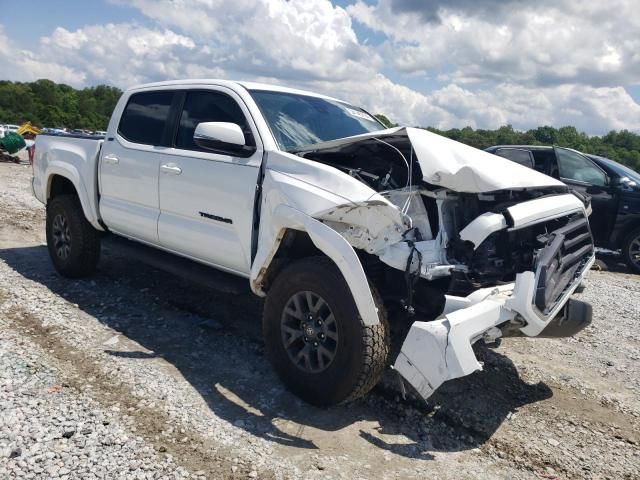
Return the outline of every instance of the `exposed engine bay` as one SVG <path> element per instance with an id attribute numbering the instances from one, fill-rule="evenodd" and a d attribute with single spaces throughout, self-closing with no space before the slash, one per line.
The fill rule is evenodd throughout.
<path id="1" fill-rule="evenodd" d="M 435 318 L 443 311 L 445 294 L 465 296 L 480 288 L 513 282 L 517 274 L 532 269 L 538 253 L 547 243 L 546 235 L 568 223 L 570 219 L 567 215 L 519 229 L 499 228 L 477 245 L 460 237 L 461 232 L 475 220 L 484 215 L 498 214 L 497 218 L 505 218 L 503 227 L 510 227 L 508 208 L 529 201 L 568 193 L 564 185 L 506 190 L 484 193 L 458 192 L 424 181 L 424 176 L 411 143 L 406 135 L 367 139 L 348 144 L 302 152 L 298 155 L 333 167 L 360 181 L 379 193 L 399 210 L 402 224 L 391 227 L 379 218 L 385 216 L 383 207 L 350 205 L 327 212 L 321 220 L 344 236 L 359 253 L 368 275 L 386 300 L 395 300 L 409 313 Z M 366 221 L 358 221 L 355 211 L 362 215 L 362 209 L 367 210 Z M 376 221 L 387 227 L 375 230 Z"/>

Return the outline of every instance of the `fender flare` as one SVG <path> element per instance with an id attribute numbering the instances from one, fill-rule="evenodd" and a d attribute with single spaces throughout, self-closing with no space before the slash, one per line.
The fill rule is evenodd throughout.
<path id="1" fill-rule="evenodd" d="M 85 217 L 91 224 L 95 228 L 101 231 L 105 230 L 100 224 L 95 205 L 92 205 L 89 195 L 80 179 L 80 175 L 76 167 L 67 163 L 51 162 L 47 168 L 45 176 L 46 179 L 44 197 L 46 205 L 48 203 L 51 190 L 51 184 L 54 176 L 60 176 L 70 181 L 73 185 L 78 195 Z"/>
<path id="2" fill-rule="evenodd" d="M 334 262 L 342 274 L 350 290 L 361 318 L 366 326 L 370 326 L 379 324 L 378 311 L 365 273 L 358 256 L 347 240 L 334 230 L 310 216 L 296 209 L 284 204 L 279 204 L 270 216 L 268 227 L 260 229 L 259 247 L 251 269 L 250 284 L 254 293 L 261 296 L 267 295 L 262 289 L 262 281 L 287 229 L 292 229 L 306 232 L 316 247 Z"/>

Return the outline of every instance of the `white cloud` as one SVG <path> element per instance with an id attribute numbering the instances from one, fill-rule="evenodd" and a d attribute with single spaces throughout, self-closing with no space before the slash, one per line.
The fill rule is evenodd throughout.
<path id="1" fill-rule="evenodd" d="M 144 82 L 185 77 L 223 77 L 267 81 L 314 90 L 362 105 L 374 113 L 384 113 L 395 121 L 410 125 L 431 125 L 443 128 L 467 126 L 494 128 L 507 123 L 523 129 L 545 124 L 572 125 L 593 134 L 623 127 L 640 131 L 640 107 L 623 87 L 640 83 L 640 19 L 631 0 L 614 0 L 606 4 L 593 0 L 572 4 L 569 0 L 530 2 L 522 0 L 449 0 L 379 0 L 373 6 L 358 0 L 345 9 L 322 0 L 112 0 L 138 9 L 145 21 L 86 26 L 72 31 L 62 25 L 40 40 L 39 47 L 30 53 L 11 43 L 0 26 L 0 68 L 10 79 L 31 80 L 44 77 L 78 86 L 103 82 L 123 87 Z M 382 34 L 384 40 L 375 47 L 357 39 L 354 21 Z M 425 82 L 421 92 L 402 84 L 405 80 L 418 87 L 423 78 Z"/>
<path id="2" fill-rule="evenodd" d="M 541 125 L 553 125 L 557 126 L 572 125 L 582 131 L 593 134 L 606 132 L 612 129 L 629 129 L 640 131 L 640 107 L 622 87 L 594 87 L 577 84 L 572 84 L 548 87 L 529 87 L 504 83 L 489 89 L 471 92 L 455 85 L 450 85 L 429 95 L 430 101 L 454 114 L 456 124 L 445 124 L 444 127 L 467 125 L 485 128 L 495 128 L 508 123 L 519 129 L 525 129 Z"/>
<path id="3" fill-rule="evenodd" d="M 57 81 L 77 85 L 86 82 L 86 76 L 84 72 L 74 70 L 68 66 L 56 64 L 56 62 L 44 60 L 34 53 L 27 50 L 22 50 L 10 40 L 5 33 L 2 25 L 0 25 L 0 44 L 2 47 L 0 50 L 0 72 L 3 72 L 3 79 L 18 81 L 33 81 L 42 78 L 56 79 Z"/>
<path id="4" fill-rule="evenodd" d="M 374 6 L 358 1 L 347 9 L 355 20 L 387 36 L 386 59 L 402 71 L 412 73 L 432 70 L 451 71 L 446 78 L 457 83 L 498 83 L 507 81 L 520 84 L 543 86 L 576 83 L 598 86 L 616 86 L 640 82 L 640 40 L 637 35 L 640 25 L 636 2 L 628 0 L 613 0 L 609 2 L 586 0 L 578 4 L 569 0 L 532 2 L 513 0 L 497 4 L 493 1 L 475 2 L 466 0 L 450 2 L 403 0 L 379 0 Z"/>
<path id="5" fill-rule="evenodd" d="M 342 8 L 334 6 L 327 0 L 297 0 L 293 2 L 285 0 L 132 0 L 125 3 L 139 9 L 142 13 L 165 27 L 187 32 L 198 42 L 209 46 L 209 55 L 202 59 L 212 64 L 224 64 L 225 69 L 255 76 L 266 75 L 288 80 L 305 79 L 329 79 L 340 81 L 371 72 L 372 68 L 380 65 L 380 59 L 376 52 L 360 44 L 352 28 L 350 15 Z"/>
<path id="6" fill-rule="evenodd" d="M 62 27 L 57 27 L 50 36 L 42 38 L 38 57 L 54 59 L 57 64 L 67 66 L 77 71 L 85 72 L 86 80 L 72 83 L 108 83 L 124 86 L 147 81 L 151 78 L 173 78 L 182 76 L 185 67 L 192 68 L 190 60 L 197 46 L 192 39 L 168 29 L 152 29 L 133 24 L 123 23 L 89 26 L 73 31 L 69 31 Z M 221 73 L 210 68 L 209 73 Z"/>

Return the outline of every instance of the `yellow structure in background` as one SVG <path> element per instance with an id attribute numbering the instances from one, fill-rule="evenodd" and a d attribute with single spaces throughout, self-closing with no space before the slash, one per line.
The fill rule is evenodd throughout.
<path id="1" fill-rule="evenodd" d="M 41 130 L 31 124 L 31 122 L 26 122 L 20 126 L 15 132 L 23 136 L 27 134 L 37 135 L 41 133 Z"/>

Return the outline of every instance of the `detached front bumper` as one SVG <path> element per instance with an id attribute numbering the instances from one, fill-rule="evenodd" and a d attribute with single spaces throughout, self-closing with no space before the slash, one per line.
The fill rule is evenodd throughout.
<path id="1" fill-rule="evenodd" d="M 394 367 L 426 400 L 445 381 L 467 375 L 482 369 L 475 356 L 471 345 L 483 338 L 490 340 L 503 336 L 530 336 L 559 337 L 573 335 L 591 323 L 591 310 L 590 305 L 569 298 L 580 284 L 595 259 L 592 255 L 581 263 L 569 282 L 550 308 L 541 310 L 535 304 L 536 295 L 540 295 L 540 269 L 536 272 L 525 272 L 518 274 L 515 283 L 498 287 L 481 289 L 466 297 L 447 296 L 444 314 L 439 320 L 428 322 L 417 321 L 412 326 L 404 342 Z"/>

